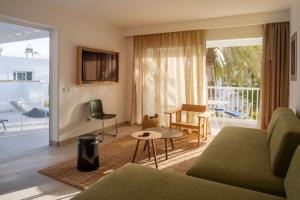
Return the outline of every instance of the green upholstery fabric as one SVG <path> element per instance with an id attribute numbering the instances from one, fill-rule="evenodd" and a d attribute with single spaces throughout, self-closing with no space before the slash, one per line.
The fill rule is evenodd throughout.
<path id="1" fill-rule="evenodd" d="M 273 174 L 283 177 L 285 177 L 292 158 L 294 152 L 297 147 L 300 143 L 300 121 L 295 114 L 292 116 L 286 116 L 279 119 L 276 124 L 270 141 L 269 148 L 271 157 L 271 165 Z"/>
<path id="2" fill-rule="evenodd" d="M 99 115 L 104 115 L 102 103 L 103 102 L 99 99 L 95 99 L 97 100 L 90 100 L 90 112 L 92 117 L 101 116 Z"/>
<path id="3" fill-rule="evenodd" d="M 283 107 L 279 107 L 273 112 L 272 117 L 269 123 L 267 130 L 267 134 L 266 139 L 268 144 L 270 143 L 271 137 L 276 124 L 278 120 L 279 119 L 286 116 L 293 116 L 295 115 L 293 111 L 291 109 Z"/>
<path id="4" fill-rule="evenodd" d="M 285 179 L 284 182 L 287 198 L 289 200 L 299 200 L 300 198 L 300 147 L 299 145 L 297 149 L 295 152 Z"/>
<path id="5" fill-rule="evenodd" d="M 209 181 L 178 174 L 141 166 L 134 164 L 128 164 L 100 180 L 89 188 L 73 198 L 71 200 L 221 200 L 282 200 L 285 198 L 257 192 L 241 188 L 226 185 Z"/>
<path id="6" fill-rule="evenodd" d="M 102 120 L 114 118 L 116 117 L 116 114 L 105 114 L 103 110 L 102 101 L 99 99 L 95 99 L 97 100 L 92 100 L 88 103 L 90 103 L 90 109 L 91 117 Z"/>
<path id="7" fill-rule="evenodd" d="M 94 118 L 103 120 L 108 119 L 115 118 L 116 116 L 116 114 L 106 114 L 102 115 L 95 115 Z"/>
<path id="8" fill-rule="evenodd" d="M 263 130 L 237 127 L 224 127 L 204 152 L 196 161 L 192 167 L 187 173 L 188 175 L 196 177 L 210 180 L 222 183 L 267 193 L 283 196 L 285 195 L 283 183 L 283 178 L 273 175 L 270 164 L 270 156 L 267 144 L 265 138 L 266 133 Z"/>

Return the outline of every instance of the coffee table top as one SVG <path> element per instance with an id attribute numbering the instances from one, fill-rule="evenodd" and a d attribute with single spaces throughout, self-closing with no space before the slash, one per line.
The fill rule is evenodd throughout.
<path id="1" fill-rule="evenodd" d="M 181 137 L 183 134 L 183 132 L 179 130 L 174 128 L 158 127 L 153 127 L 155 128 L 149 128 L 144 130 L 148 132 L 151 131 L 155 131 L 161 133 L 161 139 L 169 139 Z"/>
<path id="2" fill-rule="evenodd" d="M 150 140 L 157 139 L 161 138 L 162 134 L 158 132 L 149 130 L 149 131 L 147 130 L 143 130 L 145 131 L 138 131 L 131 134 L 131 138 L 132 137 L 139 140 Z M 145 137 L 141 136 L 146 132 L 150 133 L 150 135 Z"/>

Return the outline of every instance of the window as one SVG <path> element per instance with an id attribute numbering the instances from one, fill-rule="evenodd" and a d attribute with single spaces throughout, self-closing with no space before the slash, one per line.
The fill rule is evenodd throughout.
<path id="1" fill-rule="evenodd" d="M 259 87 L 260 85 L 261 62 L 262 54 L 262 38 L 249 38 L 247 39 L 217 40 L 213 41 L 207 41 L 206 66 L 207 77 L 207 81 L 209 86 L 220 86 L 243 87 Z"/>
<path id="2" fill-rule="evenodd" d="M 33 72 L 14 72 L 13 75 L 14 80 L 21 81 L 31 81 L 33 78 Z"/>

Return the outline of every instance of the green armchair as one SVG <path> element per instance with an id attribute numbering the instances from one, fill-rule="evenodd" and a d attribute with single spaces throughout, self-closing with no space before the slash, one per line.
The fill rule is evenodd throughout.
<path id="1" fill-rule="evenodd" d="M 100 141 L 103 141 L 105 132 L 104 131 L 104 120 L 111 119 L 115 118 L 115 125 L 116 129 L 115 130 L 115 134 L 112 136 L 117 136 L 118 132 L 117 117 L 117 115 L 115 114 L 105 114 L 103 110 L 102 101 L 99 99 L 95 99 L 97 100 L 91 100 L 89 101 L 90 107 L 90 111 L 91 117 L 95 119 L 103 121 L 102 122 L 102 140 Z"/>

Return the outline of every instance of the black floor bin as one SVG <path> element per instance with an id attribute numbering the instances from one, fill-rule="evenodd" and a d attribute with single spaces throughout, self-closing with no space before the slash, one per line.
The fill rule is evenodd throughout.
<path id="1" fill-rule="evenodd" d="M 78 138 L 78 150 L 77 165 L 77 170 L 82 171 L 86 172 L 95 170 L 99 168 L 99 160 L 98 143 L 98 139 L 97 135 L 91 134 L 85 134 L 87 135 L 83 135 Z"/>

